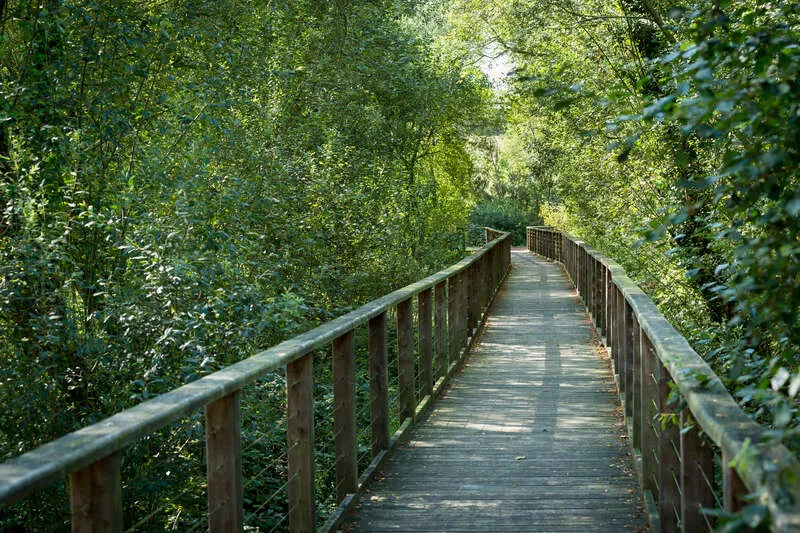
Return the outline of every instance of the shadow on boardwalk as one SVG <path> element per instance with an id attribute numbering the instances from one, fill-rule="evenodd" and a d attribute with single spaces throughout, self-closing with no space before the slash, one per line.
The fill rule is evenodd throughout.
<path id="1" fill-rule="evenodd" d="M 600 354 L 588 319 L 561 268 L 516 249 L 512 255 L 514 269 L 493 306 L 486 331 L 463 370 L 426 419 L 413 429 L 409 439 L 388 460 L 382 480 L 374 482 L 348 527 L 355 531 L 610 531 L 641 531 L 645 526 L 640 495 L 623 430 L 610 369 L 605 356 Z"/>

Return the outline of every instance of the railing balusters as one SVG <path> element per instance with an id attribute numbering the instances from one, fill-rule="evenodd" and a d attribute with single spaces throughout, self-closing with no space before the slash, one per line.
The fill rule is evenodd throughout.
<path id="1" fill-rule="evenodd" d="M 398 364 L 398 397 L 400 420 L 402 421 L 409 417 L 413 418 L 415 409 L 414 357 L 414 344 L 412 308 L 412 300 L 408 299 L 398 304 L 396 308 L 397 312 L 397 328 L 398 344 L 397 348 Z"/>
<path id="2" fill-rule="evenodd" d="M 714 452 L 710 445 L 704 445 L 697 426 L 689 427 L 690 416 L 687 408 L 681 412 L 681 428 L 680 439 L 681 461 L 681 525 L 684 532 L 700 532 L 709 530 L 706 519 L 700 510 L 704 508 L 710 509 L 714 508 L 714 495 L 706 480 L 713 480 L 713 466 Z"/>
<path id="3" fill-rule="evenodd" d="M 726 511 L 732 513 L 736 512 L 741 509 L 745 505 L 742 499 L 749 492 L 741 478 L 731 464 L 732 459 L 723 449 L 722 460 L 723 505 Z"/>
<path id="4" fill-rule="evenodd" d="M 122 531 L 122 512 L 120 466 L 121 455 L 117 452 L 70 474 L 70 494 L 72 529 L 72 533 L 116 533 Z"/>
<path id="5" fill-rule="evenodd" d="M 470 336 L 474 335 L 480 321 L 481 309 L 480 292 L 481 294 L 481 277 L 480 262 L 475 262 L 469 268 L 470 287 L 469 296 L 469 321 L 468 328 Z"/>
<path id="6" fill-rule="evenodd" d="M 447 280 L 435 285 L 435 359 L 434 364 L 435 372 L 434 381 L 446 375 L 448 367 L 448 353 L 447 334 L 448 330 L 447 323 L 447 296 L 446 292 Z"/>
<path id="7" fill-rule="evenodd" d="M 624 333 L 621 344 L 622 347 L 621 352 L 624 362 L 622 366 L 625 374 L 620 376 L 620 381 L 624 383 L 625 405 L 625 415 L 630 418 L 633 414 L 634 378 L 634 347 L 635 329 L 639 326 L 634 326 L 633 322 L 634 314 L 630 305 L 626 300 L 622 299 L 623 311 Z"/>
<path id="8" fill-rule="evenodd" d="M 418 295 L 418 341 L 419 373 L 419 393 L 420 399 L 432 394 L 434 381 L 433 377 L 432 312 L 432 293 L 430 289 L 422 292 Z"/>
<path id="9" fill-rule="evenodd" d="M 698 418 L 723 449 L 741 451 L 747 442 L 761 441 L 764 430 L 737 407 L 735 400 L 717 385 L 712 386 L 709 399 L 686 374 L 670 375 L 664 363 L 704 368 L 699 374 L 713 376 L 713 371 L 663 317 L 640 289 L 632 285 L 619 265 L 596 254 L 583 243 L 548 227 L 536 226 L 526 228 L 526 240 L 529 250 L 544 258 L 562 263 L 611 354 L 627 419 L 632 419 L 632 449 L 641 452 L 641 488 L 655 500 L 662 531 L 672 531 L 680 526 L 685 531 L 706 531 L 712 522 L 700 512 L 701 508 L 723 507 L 730 512 L 739 511 L 747 502 L 742 498 L 751 492 L 761 493 L 773 514 L 772 527 L 778 531 L 792 531 L 800 527 L 800 494 L 795 486 L 781 481 L 770 481 L 774 475 L 766 464 L 776 464 L 775 458 L 765 455 L 755 446 L 752 451 L 758 458 L 739 465 L 742 475 L 730 466 L 731 457 L 723 452 L 722 467 L 723 502 L 718 501 L 714 489 L 714 454 L 712 444 L 703 446 L 698 427 L 687 427 L 688 409 L 681 413 L 681 426 L 675 423 L 678 413 L 671 412 L 667 402 L 669 384 L 673 379 Z M 791 472 L 794 480 L 800 478 L 800 464 L 786 447 L 776 445 L 783 462 L 781 467 Z M 793 505 L 784 504 L 775 489 L 775 483 L 796 496 Z"/>
<path id="10" fill-rule="evenodd" d="M 242 478 L 241 437 L 240 392 L 237 391 L 205 406 L 206 433 L 209 529 L 212 532 L 224 532 L 241 531 L 243 526 L 243 501 Z"/>
<path id="11" fill-rule="evenodd" d="M 662 532 L 674 532 L 677 528 L 680 515 L 680 499 L 677 492 L 676 477 L 679 484 L 680 466 L 678 461 L 679 445 L 679 426 L 670 409 L 668 402 L 670 391 L 670 379 L 667 371 L 659 361 L 656 366 L 656 374 L 658 385 L 658 407 L 660 415 L 664 419 L 658 421 L 659 429 L 658 449 L 659 461 L 658 469 L 659 489 L 658 494 L 660 525 Z"/>
<path id="12" fill-rule="evenodd" d="M 383 312 L 370 320 L 368 325 L 369 339 L 370 396 L 371 432 L 371 441 L 372 457 L 376 456 L 382 451 L 388 449 L 390 440 L 389 431 L 388 375 L 388 358 L 386 336 L 386 313 Z"/>
<path id="13" fill-rule="evenodd" d="M 307 354 L 286 365 L 287 421 L 289 521 L 289 528 L 295 532 L 310 532 L 315 530 L 315 506 L 314 491 L 315 483 L 313 401 L 313 354 Z"/>
<path id="14" fill-rule="evenodd" d="M 642 333 L 641 338 L 642 372 L 641 377 L 641 391 L 642 401 L 641 422 L 642 478 L 643 490 L 651 492 L 655 497 L 657 493 L 656 478 L 657 467 L 654 453 L 657 449 L 658 442 L 653 426 L 653 420 L 658 412 L 658 394 L 657 385 L 654 374 L 657 365 L 660 364 L 648 336 Z"/>
<path id="15" fill-rule="evenodd" d="M 341 502 L 348 494 L 356 492 L 358 481 L 356 403 L 355 398 L 355 371 L 354 332 L 352 330 L 333 341 L 334 426 L 335 436 L 335 459 L 337 504 Z"/>
<path id="16" fill-rule="evenodd" d="M 642 333 L 640 325 L 637 318 L 634 313 L 632 317 L 631 329 L 632 335 L 631 347 L 632 375 L 632 392 L 633 396 L 631 417 L 632 419 L 632 442 L 634 450 L 642 451 L 642 416 L 643 408 L 642 386 L 643 366 L 642 343 L 641 339 Z"/>
<path id="17" fill-rule="evenodd" d="M 447 368 L 455 361 L 460 348 L 459 329 L 459 312 L 460 298 L 459 293 L 460 287 L 458 275 L 452 275 L 448 281 L 448 307 L 447 311 L 448 329 L 448 342 L 449 350 Z"/>
<path id="18" fill-rule="evenodd" d="M 469 287 L 469 279 L 468 272 L 465 270 L 457 275 L 459 279 L 459 305 L 458 309 L 459 317 L 459 353 L 466 344 L 468 336 L 469 303 L 468 296 L 470 288 Z"/>

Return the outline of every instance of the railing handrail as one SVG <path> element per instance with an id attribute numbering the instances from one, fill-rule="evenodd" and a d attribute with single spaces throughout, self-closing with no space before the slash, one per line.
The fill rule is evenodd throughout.
<path id="1" fill-rule="evenodd" d="M 238 390 L 271 372 L 275 371 L 324 346 L 396 305 L 432 288 L 467 269 L 504 240 L 498 239 L 489 242 L 477 251 L 448 268 L 370 302 L 344 315 L 206 376 L 66 435 L 0 464 L 0 508 L 23 497 L 57 482 L 70 474 L 131 445 L 145 436 L 174 422 L 205 406 Z M 508 233 L 497 232 L 503 237 Z"/>
<path id="2" fill-rule="evenodd" d="M 634 314 L 639 326 L 646 334 L 658 358 L 664 366 L 684 399 L 694 419 L 713 442 L 721 448 L 725 457 L 741 459 L 735 462 L 734 468 L 750 492 L 761 492 L 762 501 L 771 509 L 773 527 L 780 531 L 797 530 L 800 526 L 800 461 L 783 445 L 767 437 L 766 429 L 747 416 L 712 369 L 696 352 L 689 343 L 658 310 L 655 304 L 627 274 L 623 267 L 611 259 L 599 253 L 584 242 L 564 232 L 548 228 L 544 231 L 556 233 L 583 250 L 611 273 L 611 282 L 617 287 Z M 776 498 L 779 486 L 788 491 L 788 498 Z M 563 249 L 559 249 L 557 257 L 550 258 L 564 263 Z M 543 230 L 531 225 L 528 230 Z M 784 474 L 792 471 L 794 479 Z"/>

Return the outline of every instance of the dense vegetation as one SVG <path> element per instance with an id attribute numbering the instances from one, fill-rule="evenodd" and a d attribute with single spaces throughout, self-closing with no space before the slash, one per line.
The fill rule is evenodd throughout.
<path id="1" fill-rule="evenodd" d="M 727 381 L 734 394 L 758 420 L 772 427 L 772 436 L 800 452 L 797 393 L 800 389 L 800 188 L 798 177 L 800 126 L 800 5 L 790 2 L 715 0 L 678 3 L 655 0 L 573 0 L 461 1 L 466 41 L 472 39 L 466 28 L 482 27 L 485 42 L 505 53 L 514 66 L 506 96 L 508 144 L 523 145 L 531 192 L 552 184 L 552 196 L 542 198 L 544 222 L 576 234 L 624 264 L 666 314 Z"/>
<path id="2" fill-rule="evenodd" d="M 454 261 L 461 254 L 459 226 L 465 225 L 471 198 L 473 166 L 467 145 L 490 111 L 491 91 L 482 74 L 439 38 L 444 13 L 438 4 L 408 1 L 180 1 L 150 2 L 62 0 L 0 2 L 0 332 L 0 456 L 5 459 L 230 363 Z M 142 486 L 126 486 L 127 524 L 165 505 L 157 484 L 179 486 L 202 473 L 202 424 L 190 420 L 166 437 L 192 464 L 182 467 L 159 464 L 159 438 L 142 444 L 124 477 Z M 258 430 L 274 424 L 284 394 L 278 384 L 267 383 L 256 394 L 271 398 L 255 422 Z M 28 529 L 40 531 L 50 522 L 47 505 L 63 506 L 63 494 L 27 505 Z M 186 529 L 187 501 L 202 502 L 202 485 L 192 494 L 166 503 L 171 526 Z M 263 526 L 285 502 L 263 508 Z M 276 431 L 267 444 L 286 440 Z M 266 461 L 270 446 L 256 452 Z"/>
<path id="3" fill-rule="evenodd" d="M 460 255 L 458 228 L 469 221 L 510 230 L 520 244 L 525 225 L 541 221 L 574 233 L 619 260 L 726 380 L 743 405 L 794 450 L 800 451 L 798 424 L 800 329 L 800 102 L 800 7 L 792 2 L 705 0 L 682 4 L 653 0 L 417 0 L 92 2 L 80 0 L 0 0 L 0 397 L 0 456 L 8 458 L 83 425 L 219 368 L 452 261 Z M 191 420 L 165 437 L 186 453 L 187 465 L 161 484 L 178 486 L 197 473 L 201 458 L 202 424 Z M 164 500 L 151 480 L 133 488 L 128 518 L 138 519 L 166 506 L 171 527 L 191 504 Z M 265 402 L 251 423 L 268 446 L 249 449 L 254 461 L 271 456 L 279 439 L 258 422 L 281 410 L 279 378 L 252 392 Z M 64 500 L 46 495 L 27 509 L 28 529 L 37 529 Z M 509 63 L 510 76 L 493 90 L 480 68 L 490 55 Z M 285 510 L 276 504 L 259 507 L 259 527 L 271 528 Z M 159 456 L 155 439 L 130 453 Z M 268 474 L 280 478 L 279 463 Z"/>

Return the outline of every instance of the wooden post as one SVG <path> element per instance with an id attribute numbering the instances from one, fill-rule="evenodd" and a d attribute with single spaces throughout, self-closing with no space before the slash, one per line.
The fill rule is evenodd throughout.
<path id="1" fill-rule="evenodd" d="M 121 494 L 120 461 L 120 454 L 117 452 L 70 474 L 70 494 L 72 529 L 72 533 L 114 533 L 121 532 L 123 528 Z"/>
<path id="2" fill-rule="evenodd" d="M 706 519 L 701 512 L 702 508 L 713 509 L 715 505 L 713 492 L 708 482 L 713 480 L 713 466 L 714 452 L 710 445 L 705 445 L 700 437 L 697 425 L 688 428 L 690 417 L 688 409 L 684 409 L 681 414 L 680 448 L 681 452 L 681 525 L 683 531 L 700 532 L 709 530 Z"/>
<path id="3" fill-rule="evenodd" d="M 311 532 L 315 530 L 315 505 L 314 496 L 315 490 L 314 453 L 313 380 L 313 358 L 311 354 L 307 354 L 286 366 L 287 414 L 289 525 L 291 531 L 302 532 Z"/>
<path id="4" fill-rule="evenodd" d="M 594 266 L 594 302 L 595 300 L 594 308 L 597 315 L 594 322 L 598 330 L 603 331 L 603 315 L 605 310 L 603 306 L 603 290 L 604 284 L 602 264 L 599 259 L 595 259 Z"/>
<path id="5" fill-rule="evenodd" d="M 347 495 L 356 492 L 358 480 L 357 449 L 357 432 L 355 390 L 355 372 L 354 333 L 352 330 L 333 341 L 334 424 L 335 438 L 335 458 L 337 504 L 341 502 Z"/>
<path id="6" fill-rule="evenodd" d="M 605 300 L 606 312 L 606 346 L 610 349 L 612 345 L 613 333 L 613 324 L 614 320 L 613 311 L 613 290 L 614 286 L 613 279 L 613 275 L 611 270 L 607 267 L 605 276 L 606 288 L 606 296 Z"/>
<path id="7" fill-rule="evenodd" d="M 447 311 L 446 280 L 435 285 L 435 355 L 434 368 L 435 372 L 434 381 L 447 374 L 447 355 L 448 351 L 447 344 L 447 325 L 446 321 Z"/>
<path id="8" fill-rule="evenodd" d="M 470 331 L 476 331 L 479 326 L 481 317 L 481 290 L 482 281 L 481 262 L 477 261 L 471 265 L 470 269 Z"/>
<path id="9" fill-rule="evenodd" d="M 449 351 L 448 362 L 448 369 L 450 364 L 456 360 L 460 348 L 459 335 L 459 308 L 460 297 L 459 293 L 460 287 L 458 274 L 454 274 L 448 280 L 448 340 Z M 492 250 L 497 250 L 496 246 Z"/>
<path id="10" fill-rule="evenodd" d="M 399 413 L 401 422 L 407 418 L 413 418 L 415 410 L 414 356 L 414 344 L 412 306 L 412 300 L 408 299 L 397 304 L 397 321 L 398 349 L 397 353 L 398 361 L 398 393 Z"/>
<path id="11" fill-rule="evenodd" d="M 661 532 L 672 532 L 678 529 L 678 521 L 681 515 L 678 489 L 680 482 L 680 467 L 678 454 L 680 449 L 679 428 L 678 420 L 671 418 L 666 422 L 659 420 L 659 439 L 658 443 L 659 455 L 658 475 L 659 479 L 658 497 Z M 656 364 L 658 384 L 658 407 L 662 416 L 667 416 L 673 414 L 668 404 L 670 378 L 666 369 L 659 360 Z"/>
<path id="12" fill-rule="evenodd" d="M 723 450 L 722 458 L 723 490 L 723 498 L 724 510 L 730 513 L 735 513 L 745 506 L 742 498 L 748 494 L 749 492 L 740 476 L 731 465 L 732 458 Z"/>
<path id="13" fill-rule="evenodd" d="M 616 295 L 617 315 L 619 319 L 618 324 L 618 340 L 616 344 L 617 352 L 615 359 L 617 365 L 616 369 L 618 374 L 618 380 L 621 398 L 627 399 L 627 392 L 626 388 L 627 384 L 626 378 L 627 370 L 627 358 L 625 350 L 626 344 L 626 337 L 625 304 L 624 297 L 621 291 L 618 291 Z"/>
<path id="14" fill-rule="evenodd" d="M 598 284 L 600 292 L 600 299 L 599 301 L 601 309 L 600 311 L 602 318 L 600 326 L 601 330 L 601 337 L 607 336 L 608 332 L 608 302 L 607 304 L 608 296 L 607 290 L 608 282 L 608 270 L 602 263 L 599 265 L 600 271 L 600 275 Z"/>
<path id="15" fill-rule="evenodd" d="M 641 339 L 642 371 L 641 382 L 642 386 L 641 393 L 643 405 L 641 415 L 641 446 L 642 468 L 642 485 L 643 490 L 652 492 L 653 496 L 657 497 L 656 474 L 656 456 L 658 441 L 652 422 L 657 412 L 658 391 L 656 385 L 654 374 L 656 366 L 659 362 L 647 335 L 642 332 Z"/>
<path id="16" fill-rule="evenodd" d="M 240 393 L 237 391 L 205 406 L 207 460 L 208 498 L 208 513 L 209 532 L 220 532 L 241 531 L 243 527 L 243 504 L 241 440 Z"/>
<path id="17" fill-rule="evenodd" d="M 380 452 L 389 448 L 389 416 L 388 393 L 388 360 L 386 336 L 386 313 L 384 312 L 371 319 L 368 326 L 369 336 L 370 397 L 371 429 L 371 437 L 372 457 L 377 456 Z"/>
<path id="18" fill-rule="evenodd" d="M 612 320 L 611 337 L 609 346 L 611 349 L 611 354 L 614 365 L 614 369 L 615 373 L 619 374 L 619 362 L 618 358 L 619 350 L 618 345 L 619 335 L 620 315 L 618 314 L 617 297 L 617 289 L 615 284 L 612 284 L 611 304 L 612 316 Z"/>
<path id="19" fill-rule="evenodd" d="M 470 306 L 469 297 L 471 289 L 470 284 L 470 278 L 469 271 L 466 269 L 460 273 L 460 286 L 461 284 L 460 297 L 461 302 L 460 309 L 460 322 L 461 344 L 462 346 L 466 347 L 467 343 L 467 339 L 471 336 L 471 329 L 469 325 L 470 316 L 469 315 Z"/>
<path id="20" fill-rule="evenodd" d="M 631 347 L 632 373 L 633 380 L 632 384 L 633 394 L 632 411 L 631 415 L 632 419 L 632 437 L 634 449 L 641 451 L 642 444 L 641 440 L 642 434 L 642 414 L 643 410 L 642 395 L 642 365 L 641 338 L 642 332 L 637 318 L 633 314 L 631 323 L 632 339 Z"/>
<path id="21" fill-rule="evenodd" d="M 620 376 L 621 381 L 624 381 L 625 401 L 625 413 L 626 417 L 631 417 L 633 412 L 633 402 L 634 390 L 633 386 L 634 378 L 634 329 L 633 320 L 634 316 L 632 308 L 623 295 L 622 297 L 623 313 L 624 331 L 621 337 L 622 345 L 621 353 L 624 359 L 624 376 Z"/>
<path id="22" fill-rule="evenodd" d="M 425 290 L 418 295 L 418 342 L 419 364 L 419 379 L 420 399 L 432 393 L 434 379 L 433 381 L 432 354 L 432 301 L 431 290 Z"/>
<path id="23" fill-rule="evenodd" d="M 621 289 L 615 286 L 615 315 L 617 319 L 617 326 L 615 329 L 615 346 L 614 357 L 617 367 L 617 372 L 620 373 L 620 382 L 623 383 L 625 358 L 623 351 L 625 342 L 624 299 Z"/>

